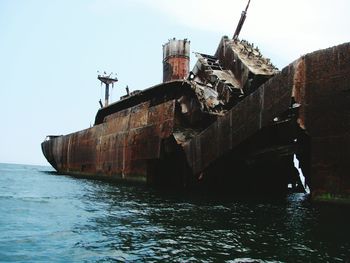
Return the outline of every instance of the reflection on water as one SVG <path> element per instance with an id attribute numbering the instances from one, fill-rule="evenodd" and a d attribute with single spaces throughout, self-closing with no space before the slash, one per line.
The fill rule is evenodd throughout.
<path id="1" fill-rule="evenodd" d="M 147 261 L 204 262 L 222 261 L 231 262 L 342 262 L 350 257 L 349 229 L 348 224 L 350 218 L 347 207 L 318 206 L 309 202 L 306 195 L 294 194 L 278 200 L 245 199 L 241 200 L 219 199 L 214 200 L 210 197 L 162 194 L 142 186 L 127 186 L 54 175 L 46 173 L 47 167 L 0 164 L 0 261 L 47 262 L 83 262 Z"/>

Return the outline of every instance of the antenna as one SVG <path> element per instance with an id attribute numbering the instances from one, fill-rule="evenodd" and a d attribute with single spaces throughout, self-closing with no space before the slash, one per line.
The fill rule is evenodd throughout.
<path id="1" fill-rule="evenodd" d="M 100 75 L 100 73 L 97 78 L 101 81 L 101 86 L 103 82 L 105 85 L 105 103 L 104 107 L 107 107 L 109 104 L 109 85 L 112 84 L 112 87 L 115 85 L 113 84 L 119 80 L 115 77 L 116 78 L 111 78 L 112 73 L 111 72 L 108 76 L 104 70 L 104 75 Z M 101 105 L 102 105 L 101 101 L 100 104 Z"/>
<path id="2" fill-rule="evenodd" d="M 238 24 L 235 32 L 233 38 L 233 40 L 237 40 L 244 23 L 244 22 L 246 18 L 247 11 L 250 4 L 250 0 L 248 0 L 247 6 L 246 7 L 244 11 L 242 11 L 241 16 L 241 17 Z"/>

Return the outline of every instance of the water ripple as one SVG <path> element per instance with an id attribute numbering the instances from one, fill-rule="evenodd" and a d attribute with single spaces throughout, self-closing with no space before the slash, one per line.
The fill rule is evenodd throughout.
<path id="1" fill-rule="evenodd" d="M 103 182 L 78 179 L 67 176 L 55 176 L 47 167 L 7 165 L 0 165 L 0 261 L 13 262 L 202 262 L 341 262 L 350 258 L 350 247 L 348 222 L 350 218 L 348 210 L 337 207 L 318 206 L 309 202 L 307 195 L 288 195 L 285 199 L 275 200 L 212 200 L 206 197 L 161 194 L 147 187 L 118 185 Z"/>

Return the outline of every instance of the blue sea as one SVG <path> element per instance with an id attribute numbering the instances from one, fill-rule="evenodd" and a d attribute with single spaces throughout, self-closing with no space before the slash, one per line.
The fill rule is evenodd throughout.
<path id="1" fill-rule="evenodd" d="M 310 203 L 307 194 L 292 194 L 276 199 L 264 199 L 259 197 L 234 199 L 209 196 L 167 193 L 161 193 L 148 187 L 135 185 L 121 185 L 92 180 L 78 179 L 69 176 L 57 175 L 51 167 L 8 164 L 0 164 L 0 262 L 7 262 L 350 262 L 350 207 Z"/>

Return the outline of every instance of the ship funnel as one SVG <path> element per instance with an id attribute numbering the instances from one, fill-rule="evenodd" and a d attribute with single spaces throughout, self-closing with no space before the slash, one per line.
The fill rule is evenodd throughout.
<path id="1" fill-rule="evenodd" d="M 183 79 L 187 78 L 189 73 L 190 51 L 190 41 L 186 39 L 182 40 L 178 40 L 174 38 L 168 41 L 167 43 L 163 45 L 163 82 L 174 80 Z"/>

